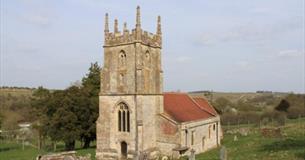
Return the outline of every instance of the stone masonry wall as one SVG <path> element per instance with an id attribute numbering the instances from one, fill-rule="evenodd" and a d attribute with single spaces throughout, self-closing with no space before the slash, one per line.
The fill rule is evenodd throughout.
<path id="1" fill-rule="evenodd" d="M 196 121 L 192 122 L 183 123 L 181 127 L 181 144 L 190 148 L 190 150 L 193 149 L 195 150 L 195 154 L 197 154 L 216 147 L 220 145 L 221 135 L 220 120 L 218 116 L 209 119 Z M 192 142 L 192 133 L 193 135 L 193 145 Z M 187 129 L 187 134 L 186 132 Z"/>

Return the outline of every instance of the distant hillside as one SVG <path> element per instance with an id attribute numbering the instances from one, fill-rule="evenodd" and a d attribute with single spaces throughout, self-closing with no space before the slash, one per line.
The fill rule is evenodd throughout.
<path id="1" fill-rule="evenodd" d="M 203 97 L 207 99 L 208 101 L 212 102 L 221 97 L 225 98 L 229 100 L 233 103 L 235 103 L 238 101 L 247 101 L 253 99 L 255 99 L 265 97 L 272 97 L 281 99 L 282 98 L 286 97 L 289 93 L 279 92 L 267 93 L 263 93 L 245 92 L 219 92 L 201 91 L 197 91 L 195 92 L 189 92 L 190 95 L 196 97 Z"/>
<path id="2" fill-rule="evenodd" d="M 227 113 L 232 111 L 235 112 L 243 111 L 244 112 L 253 111 L 251 112 L 261 113 L 274 110 L 274 107 L 278 105 L 282 99 L 285 99 L 289 93 L 267 92 L 258 92 L 254 93 L 248 92 L 222 92 L 198 91 L 196 92 L 190 92 L 189 94 L 194 97 L 202 97 L 206 99 L 215 107 L 223 112 Z"/>
<path id="3" fill-rule="evenodd" d="M 239 116 L 244 116 L 245 119 L 249 119 L 249 114 L 253 115 L 254 112 L 256 117 L 260 115 L 273 111 L 276 106 L 285 98 L 290 104 L 289 112 L 288 117 L 297 117 L 301 115 L 305 115 L 304 105 L 305 103 L 305 95 L 285 93 L 277 93 L 265 92 L 251 93 L 247 92 L 243 93 L 231 92 L 221 92 L 199 91 L 196 92 L 189 92 L 190 96 L 195 97 L 202 97 L 208 100 L 216 109 L 224 117 L 224 115 L 228 115 L 232 117 L 236 117 L 237 112 Z M 4 87 L 0 87 L 0 126 L 2 120 L 2 127 L 9 128 L 14 123 L 22 121 L 31 121 L 32 118 L 30 114 L 31 112 L 31 99 L 33 92 L 36 90 L 32 88 Z M 228 121 L 229 120 L 224 118 L 223 117 L 224 121 Z"/>
<path id="4" fill-rule="evenodd" d="M 289 118 L 297 118 L 305 115 L 305 94 L 283 93 L 273 92 L 261 91 L 254 93 L 218 92 L 202 91 L 198 91 L 196 92 L 190 92 L 189 94 L 194 97 L 202 97 L 208 100 L 221 115 L 222 122 L 226 123 L 230 121 L 230 123 L 243 123 L 251 121 L 252 122 L 256 122 L 263 117 L 271 117 L 273 118 L 283 116 L 282 111 L 282 113 L 276 112 L 279 105 L 281 104 L 285 104 L 285 115 Z"/>
<path id="5" fill-rule="evenodd" d="M 34 89 L 18 88 L 0 88 L 0 96 L 7 96 L 5 95 L 18 96 L 16 97 L 21 96 L 31 96 L 33 91 L 34 91 Z"/>
<path id="6" fill-rule="evenodd" d="M 31 120 L 30 111 L 30 102 L 32 94 L 34 90 L 30 88 L 24 88 L 8 87 L 4 87 L 6 88 L 1 87 L 0 90 L 0 128 L 11 129 L 15 129 L 15 128 L 19 122 L 29 121 Z"/>

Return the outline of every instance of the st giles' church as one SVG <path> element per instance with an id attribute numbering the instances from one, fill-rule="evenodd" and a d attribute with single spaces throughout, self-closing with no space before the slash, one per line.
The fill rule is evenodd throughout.
<path id="1" fill-rule="evenodd" d="M 179 153 L 189 154 L 192 150 L 197 154 L 218 146 L 222 135 L 219 116 L 211 105 L 204 98 L 193 98 L 185 93 L 176 92 L 163 93 L 163 73 L 161 63 L 162 36 L 160 15 L 157 19 L 156 33 L 145 32 L 141 27 L 140 7 L 137 7 L 136 16 L 136 24 L 134 29 L 128 30 L 125 22 L 123 30 L 119 31 L 117 19 L 114 22 L 114 30 L 110 33 L 107 13 L 105 17 L 104 40 L 104 65 L 101 71 L 101 88 L 99 96 L 99 117 L 97 121 L 97 144 L 96 157 L 98 160 L 111 159 L 139 159 L 140 156 L 153 157 L 159 155 L 175 156 Z"/>

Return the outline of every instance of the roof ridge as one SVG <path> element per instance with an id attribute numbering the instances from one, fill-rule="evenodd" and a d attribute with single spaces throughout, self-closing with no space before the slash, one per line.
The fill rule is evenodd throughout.
<path id="1" fill-rule="evenodd" d="M 183 92 L 163 92 L 163 94 L 171 94 L 184 95 L 184 94 L 187 95 L 187 93 Z"/>
<path id="2" fill-rule="evenodd" d="M 191 102 L 195 103 L 198 108 L 214 116 L 216 116 L 216 114 L 212 113 L 209 111 L 208 111 L 202 107 L 200 107 L 202 106 L 198 104 L 193 98 L 188 95 L 187 96 L 193 101 Z"/>
<path id="3" fill-rule="evenodd" d="M 218 113 L 213 106 L 214 105 L 210 105 L 212 104 L 206 99 L 202 97 L 196 97 L 194 98 L 201 99 L 202 99 L 206 101 L 210 107 L 212 109 L 216 112 L 215 113 Z M 218 114 L 214 114 L 216 115 Z"/>
<path id="4" fill-rule="evenodd" d="M 172 122 L 176 124 L 177 124 L 181 123 L 176 119 L 170 115 L 165 112 L 161 113 L 159 115 Z"/>

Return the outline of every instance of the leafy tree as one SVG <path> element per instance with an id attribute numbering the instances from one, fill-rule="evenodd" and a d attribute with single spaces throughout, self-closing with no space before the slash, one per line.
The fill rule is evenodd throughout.
<path id="1" fill-rule="evenodd" d="M 97 62 L 93 63 L 92 63 L 88 73 L 86 75 L 82 80 L 82 94 L 87 98 L 82 100 L 86 103 L 87 106 L 84 106 L 81 110 L 79 117 L 80 121 L 80 125 L 82 130 L 81 136 L 81 140 L 84 141 L 84 148 L 88 148 L 90 146 L 90 142 L 96 139 L 96 123 L 95 123 L 98 117 L 98 109 L 99 101 L 98 96 L 100 89 L 100 68 Z"/>
<path id="2" fill-rule="evenodd" d="M 288 101 L 284 99 L 282 100 L 281 101 L 278 105 L 278 106 L 275 107 L 275 110 L 283 112 L 287 112 L 289 107 L 290 107 L 290 105 Z"/>
<path id="3" fill-rule="evenodd" d="M 34 120 L 33 127 L 34 128 L 38 131 L 38 147 L 39 149 L 42 147 L 44 139 L 47 135 L 47 134 L 49 119 L 47 112 L 49 108 L 48 107 L 50 106 L 48 106 L 51 100 L 51 94 L 49 90 L 44 88 L 41 86 L 34 90 L 34 91 L 32 95 L 31 102 L 32 110 L 31 115 L 32 115 Z"/>
<path id="4" fill-rule="evenodd" d="M 49 114 L 48 134 L 53 141 L 63 141 L 65 144 L 65 150 L 73 150 L 75 147 L 75 141 L 80 138 L 81 131 L 79 126 L 80 122 L 78 118 L 78 112 L 81 112 L 81 108 L 86 107 L 82 103 L 83 100 L 80 88 L 76 86 L 72 86 L 63 91 L 57 91 L 52 94 L 52 101 L 48 109 L 47 114 Z"/>
<path id="5" fill-rule="evenodd" d="M 96 140 L 96 121 L 98 117 L 98 95 L 100 88 L 100 68 L 97 63 L 93 63 L 89 69 L 89 71 L 83 79 L 81 85 L 79 84 L 74 85 L 64 90 L 55 91 L 51 93 L 47 90 L 41 87 L 38 88 L 33 94 L 34 97 L 32 101 L 33 110 L 39 122 L 37 128 L 41 131 L 43 135 L 47 135 L 54 141 L 63 141 L 65 144 L 65 150 L 73 150 L 75 146 L 75 141 L 80 140 L 84 142 L 83 148 L 86 148 L 90 146 L 90 142 Z"/>

